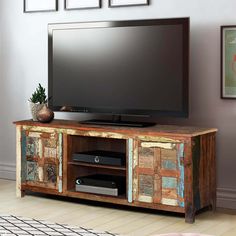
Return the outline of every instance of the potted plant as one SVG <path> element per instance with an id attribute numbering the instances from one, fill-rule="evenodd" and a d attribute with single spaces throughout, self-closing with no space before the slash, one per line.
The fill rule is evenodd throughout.
<path id="1" fill-rule="evenodd" d="M 45 104 L 46 106 L 47 101 L 47 97 L 46 95 L 45 88 L 42 87 L 40 83 L 36 89 L 33 93 L 29 100 L 29 103 L 32 116 L 33 120 L 34 121 L 38 121 L 37 117 L 37 113 L 42 109 Z"/>

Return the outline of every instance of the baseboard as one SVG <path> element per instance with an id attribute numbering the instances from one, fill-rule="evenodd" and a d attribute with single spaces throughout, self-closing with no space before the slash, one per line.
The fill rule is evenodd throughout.
<path id="1" fill-rule="evenodd" d="M 16 178 L 16 166 L 14 164 L 10 164 L 0 163 L 0 178 L 4 179 L 15 180 Z"/>
<path id="2" fill-rule="evenodd" d="M 236 209 L 236 189 L 224 188 L 218 188 L 217 191 L 217 207 L 225 208 L 230 209 Z"/>

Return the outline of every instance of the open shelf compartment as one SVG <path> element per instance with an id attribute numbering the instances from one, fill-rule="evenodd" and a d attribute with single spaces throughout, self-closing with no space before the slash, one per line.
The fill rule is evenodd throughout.
<path id="1" fill-rule="evenodd" d="M 68 192 L 79 195 L 84 194 L 89 194 L 100 195 L 103 197 L 115 197 L 125 199 L 127 198 L 127 180 L 128 182 L 127 173 L 127 155 L 126 151 L 127 147 L 127 139 L 100 138 L 102 137 L 89 137 L 85 136 L 69 135 L 68 138 L 68 143 L 72 144 L 68 147 L 67 164 L 67 185 L 66 187 Z M 93 193 L 87 193 L 76 191 L 76 179 L 86 177 L 93 175 L 103 175 L 107 176 L 107 180 L 112 179 L 112 176 L 119 176 L 124 179 L 125 186 L 124 187 L 125 191 L 117 196 L 111 196 L 103 194 Z M 121 166 L 113 165 L 105 165 L 98 163 L 92 163 L 84 161 L 85 162 L 75 161 L 72 156 L 76 153 L 81 153 L 92 152 L 96 150 L 107 153 L 121 153 L 124 159 Z"/>

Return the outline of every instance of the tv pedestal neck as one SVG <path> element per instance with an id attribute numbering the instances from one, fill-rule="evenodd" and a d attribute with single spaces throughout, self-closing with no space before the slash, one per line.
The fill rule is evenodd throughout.
<path id="1" fill-rule="evenodd" d="M 16 122 L 17 150 L 17 170 L 16 193 L 18 197 L 23 197 L 26 191 L 30 191 L 97 201 L 136 207 L 141 207 L 185 214 L 185 222 L 193 223 L 197 212 L 203 208 L 209 207 L 215 211 L 216 205 L 216 171 L 215 148 L 215 136 L 217 129 L 207 128 L 156 125 L 152 127 L 139 128 L 93 125 L 83 125 L 73 121 L 55 120 L 47 124 L 27 120 Z M 112 174 L 124 178 L 125 192 L 116 196 L 112 196 L 76 191 L 76 179 L 96 174 L 107 175 L 108 180 Z M 123 153 L 123 164 L 119 166 L 115 165 L 103 165 L 98 163 L 80 162 L 73 159 L 73 153 L 89 152 L 99 150 L 106 152 L 116 152 Z"/>

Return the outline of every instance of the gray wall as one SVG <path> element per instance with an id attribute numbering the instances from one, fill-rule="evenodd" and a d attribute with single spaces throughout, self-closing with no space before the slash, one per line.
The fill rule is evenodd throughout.
<path id="1" fill-rule="evenodd" d="M 159 18 L 191 16 L 191 42 L 190 105 L 190 116 L 188 120 L 176 119 L 161 122 L 205 126 L 218 128 L 217 143 L 218 205 L 236 208 L 236 147 L 235 143 L 236 131 L 236 100 L 220 100 L 220 25 L 231 24 L 236 24 L 235 12 L 236 6 L 236 0 L 228 0 L 226 5 L 224 0 L 200 0 L 196 1 L 182 0 L 152 0 L 150 6 L 109 9 L 107 5 L 108 0 L 103 0 L 104 4 L 103 9 L 72 11 L 63 11 L 63 0 L 59 0 L 59 12 L 24 14 L 22 8 L 22 0 L 0 0 L 0 77 L 1 81 L 0 92 L 0 115 L 0 177 L 14 178 L 15 164 L 15 132 L 12 121 L 30 118 L 27 101 L 32 92 L 39 82 L 47 87 L 47 24 L 58 22 L 73 22 L 113 20 Z M 86 115 L 66 115 L 56 114 L 56 118 L 84 119 Z"/>

